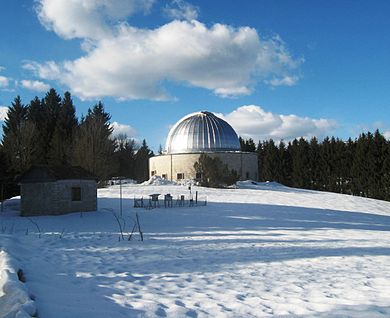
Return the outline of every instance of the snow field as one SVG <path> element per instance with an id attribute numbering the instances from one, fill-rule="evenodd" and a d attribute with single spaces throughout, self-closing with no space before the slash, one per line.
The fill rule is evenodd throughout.
<path id="1" fill-rule="evenodd" d="M 9 203 L 5 214 L 0 217 L 0 224 L 8 229 L 1 236 L 7 235 L 4 246 L 25 271 L 29 292 L 35 295 L 39 317 L 274 317 L 390 317 L 390 203 L 386 202 L 334 194 L 287 188 L 276 184 L 243 185 L 252 189 L 208 189 L 193 187 L 193 192 L 198 190 L 200 199 L 207 197 L 209 204 L 203 207 L 143 210 L 132 208 L 132 199 L 155 193 L 178 195 L 189 194 L 188 187 L 175 185 L 123 185 L 125 232 L 131 231 L 134 214 L 138 212 L 146 241 L 119 241 L 119 230 L 112 212 L 119 214 L 119 185 L 99 190 L 99 212 L 78 213 L 57 217 L 39 217 L 34 219 L 43 231 L 40 239 L 33 224 L 27 219 L 16 216 L 17 200 Z"/>

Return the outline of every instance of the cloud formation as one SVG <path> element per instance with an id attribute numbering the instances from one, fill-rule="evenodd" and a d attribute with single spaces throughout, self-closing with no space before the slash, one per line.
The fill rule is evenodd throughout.
<path id="1" fill-rule="evenodd" d="M 267 140 L 271 138 L 276 141 L 284 140 L 287 141 L 302 137 L 309 139 L 314 136 L 320 138 L 330 134 L 337 126 L 335 121 L 331 119 L 315 119 L 307 117 L 301 117 L 294 115 L 289 115 L 277 114 L 266 111 L 259 106 L 253 105 L 248 105 L 239 107 L 231 113 L 225 114 L 217 114 L 231 125 L 241 137 L 246 139 L 251 138 L 256 141 L 261 140 Z"/>
<path id="2" fill-rule="evenodd" d="M 4 106 L 0 106 L 0 121 L 4 121 L 7 117 L 8 107 Z"/>
<path id="3" fill-rule="evenodd" d="M 129 16 L 139 11 L 148 12 L 153 4 L 155 0 L 39 0 L 36 9 L 40 22 L 48 30 L 53 31 L 63 38 L 68 39 L 76 38 L 99 39 L 113 35 L 112 25 L 127 18 Z"/>
<path id="4" fill-rule="evenodd" d="M 0 76 L 0 88 L 7 88 L 9 84 L 9 78 L 8 78 L 4 76 Z"/>
<path id="5" fill-rule="evenodd" d="M 50 89 L 50 85 L 41 81 L 31 80 L 22 80 L 21 83 L 22 87 L 26 88 L 27 89 L 40 92 L 44 92 L 49 90 Z"/>
<path id="6" fill-rule="evenodd" d="M 115 137 L 119 135 L 125 135 L 129 138 L 132 138 L 136 136 L 137 134 L 135 129 L 129 125 L 121 124 L 115 121 L 111 123 L 111 127 L 113 128 L 113 136 Z"/>
<path id="7" fill-rule="evenodd" d="M 166 6 L 163 10 L 165 14 L 169 17 L 173 19 L 186 20 L 190 20 L 188 21 L 194 20 L 198 18 L 199 10 L 199 8 L 185 1 L 181 0 L 173 0 L 170 4 L 166 5 Z"/>
<path id="8" fill-rule="evenodd" d="M 175 20 L 154 29 L 143 29 L 130 26 L 124 23 L 110 23 L 106 21 L 117 21 L 134 12 L 138 3 L 138 10 L 147 10 L 154 1 L 145 1 L 149 5 L 140 6 L 141 1 L 87 0 L 83 1 L 41 0 L 37 10 L 41 22 L 49 29 L 66 39 L 77 37 L 84 39 L 85 55 L 77 59 L 58 63 L 51 61 L 44 63 L 29 62 L 24 65 L 42 79 L 54 80 L 70 88 L 74 94 L 83 99 L 92 99 L 110 96 L 120 99 L 140 99 L 163 100 L 172 99 L 164 84 L 168 82 L 180 85 L 186 85 L 207 89 L 222 97 L 226 97 L 250 94 L 258 81 L 274 85 L 294 85 L 299 78 L 299 67 L 304 60 L 292 57 L 285 44 L 278 36 L 266 39 L 260 37 L 255 29 L 248 27 L 235 28 L 224 24 L 215 24 L 210 27 L 196 20 Z M 174 1 L 183 18 L 197 17 L 184 1 Z M 122 4 L 126 8 L 119 10 L 113 3 Z M 134 5 L 128 7 L 122 3 L 128 3 Z"/>

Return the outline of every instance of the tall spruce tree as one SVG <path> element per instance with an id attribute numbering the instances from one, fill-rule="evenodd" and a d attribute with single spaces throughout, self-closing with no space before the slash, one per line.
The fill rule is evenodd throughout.
<path id="1" fill-rule="evenodd" d="M 135 173 L 136 179 L 138 182 L 142 182 L 148 180 L 149 178 L 149 158 L 153 156 L 154 156 L 153 151 L 150 150 L 147 144 L 145 139 L 144 139 L 141 146 L 137 151 L 135 155 Z"/>
<path id="2" fill-rule="evenodd" d="M 58 112 L 53 134 L 51 140 L 49 158 L 49 163 L 53 165 L 61 165 L 70 163 L 72 157 L 73 137 L 78 124 L 73 103 L 70 92 L 65 92 L 64 97 L 60 105 L 60 108 Z"/>
<path id="3" fill-rule="evenodd" d="M 12 104 L 8 111 L 7 116 L 3 125 L 3 149 L 9 165 L 13 172 L 13 173 L 17 175 L 22 173 L 31 165 L 33 153 L 33 149 L 32 136 L 35 129 L 33 125 L 27 122 L 27 107 L 23 105 L 20 96 L 17 96 L 12 103 Z"/>
<path id="4" fill-rule="evenodd" d="M 42 101 L 43 112 L 42 133 L 41 141 L 44 148 L 44 162 L 49 164 L 51 152 L 52 140 L 61 108 L 61 97 L 57 93 L 55 89 L 51 88 Z"/>
<path id="5" fill-rule="evenodd" d="M 34 151 L 32 161 L 35 164 L 41 164 L 46 163 L 47 140 L 46 135 L 46 122 L 45 111 L 43 106 L 43 102 L 36 96 L 29 104 L 27 107 L 27 119 L 35 128 L 32 134 L 32 142 L 34 145 Z"/>
<path id="6" fill-rule="evenodd" d="M 115 172 L 115 167 L 113 159 L 115 150 L 115 141 L 112 137 L 112 133 L 113 129 L 110 125 L 111 116 L 106 112 L 105 112 L 103 104 L 100 102 L 91 109 L 89 109 L 86 117 L 81 119 L 81 122 L 76 133 L 73 149 L 73 163 L 84 168 L 97 176 L 100 181 L 108 180 Z"/>
<path id="7" fill-rule="evenodd" d="M 115 159 L 117 163 L 117 168 L 116 175 L 119 176 L 128 178 L 135 179 L 135 153 L 136 147 L 134 139 L 130 139 L 124 134 L 117 135 L 116 142 Z"/>

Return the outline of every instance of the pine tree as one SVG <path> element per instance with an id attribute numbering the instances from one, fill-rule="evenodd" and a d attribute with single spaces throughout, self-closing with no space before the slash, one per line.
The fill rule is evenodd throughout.
<path id="1" fill-rule="evenodd" d="M 135 173 L 136 179 L 138 182 L 142 182 L 149 179 L 149 158 L 153 156 L 154 156 L 153 152 L 150 150 L 147 144 L 145 139 L 144 139 L 141 146 L 137 151 L 135 157 Z"/>
<path id="2" fill-rule="evenodd" d="M 309 168 L 310 164 L 309 157 L 309 144 L 304 138 L 300 138 L 299 141 L 295 139 L 292 144 L 291 148 L 292 166 L 292 182 L 295 187 L 304 188 L 310 188 L 311 186 L 310 173 Z"/>
<path id="3" fill-rule="evenodd" d="M 117 170 L 116 175 L 128 178 L 135 179 L 135 150 L 136 148 L 134 139 L 130 139 L 125 135 L 121 134 L 117 136 L 116 141 L 115 159 L 117 163 Z"/>
<path id="4" fill-rule="evenodd" d="M 263 149 L 262 168 L 261 172 L 262 180 L 265 181 L 277 181 L 279 173 L 278 170 L 279 166 L 278 161 L 278 150 L 273 140 L 271 138 L 269 141 L 265 141 L 263 144 Z"/>
<path id="5" fill-rule="evenodd" d="M 49 163 L 53 165 L 58 165 L 69 164 L 71 161 L 73 141 L 74 134 L 77 127 L 78 123 L 75 113 L 75 108 L 69 92 L 65 92 L 64 97 L 61 103 L 58 113 L 52 138 L 51 139 L 49 158 Z"/>
<path id="6" fill-rule="evenodd" d="M 45 96 L 45 97 L 42 101 L 43 112 L 42 125 L 42 132 L 41 141 L 44 148 L 44 162 L 47 163 L 50 161 L 50 156 L 52 152 L 51 150 L 52 144 L 52 140 L 61 108 L 61 97 L 57 94 L 56 90 L 52 88 Z"/>
<path id="7" fill-rule="evenodd" d="M 10 167 L 16 175 L 20 174 L 26 170 L 31 165 L 33 150 L 32 136 L 34 131 L 34 126 L 27 122 L 27 107 L 23 105 L 20 96 L 17 96 L 8 111 L 6 120 L 3 125 L 3 149 Z"/>
<path id="8" fill-rule="evenodd" d="M 107 180 L 115 173 L 116 168 L 113 161 L 115 146 L 115 140 L 111 138 L 113 129 L 110 125 L 111 116 L 105 112 L 103 104 L 100 102 L 91 109 L 89 109 L 86 117 L 81 119 L 81 122 L 77 130 L 73 150 L 73 164 L 81 166 L 95 175 L 102 181 Z"/>
<path id="9" fill-rule="evenodd" d="M 37 164 L 41 164 L 46 163 L 47 139 L 45 134 L 46 128 L 46 120 L 43 106 L 43 102 L 36 96 L 29 104 L 27 107 L 27 119 L 35 128 L 32 134 L 32 142 L 34 145 L 34 151 L 32 161 L 32 163 Z"/>

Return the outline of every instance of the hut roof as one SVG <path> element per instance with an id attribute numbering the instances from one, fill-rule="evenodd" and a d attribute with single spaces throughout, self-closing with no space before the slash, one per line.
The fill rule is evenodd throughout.
<path id="1" fill-rule="evenodd" d="M 19 182 L 22 183 L 54 182 L 53 181 L 74 179 L 97 180 L 95 176 L 88 171 L 78 166 L 74 166 L 64 165 L 60 166 L 38 165 L 33 165 L 20 177 Z"/>

